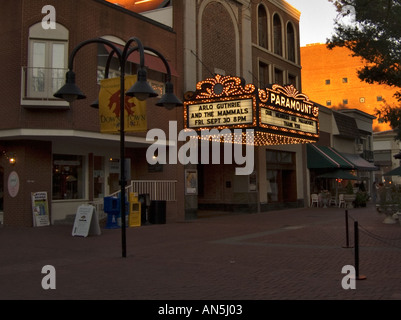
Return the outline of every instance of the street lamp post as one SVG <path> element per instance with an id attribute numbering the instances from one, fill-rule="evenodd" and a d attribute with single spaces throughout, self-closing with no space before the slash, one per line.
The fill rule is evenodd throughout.
<path id="1" fill-rule="evenodd" d="M 125 169 L 125 132 L 124 123 L 125 95 L 135 97 L 139 100 L 143 101 L 150 97 L 155 97 L 158 95 L 153 89 L 147 81 L 147 74 L 144 63 L 145 56 L 144 53 L 145 50 L 155 53 L 164 63 L 167 72 L 165 93 L 156 105 L 165 107 L 168 109 L 183 105 L 181 101 L 174 95 L 171 80 L 171 73 L 169 65 L 163 55 L 151 48 L 143 46 L 141 41 L 135 37 L 131 37 L 126 43 L 122 50 L 110 41 L 102 38 L 96 38 L 87 40 L 80 43 L 74 48 L 69 57 L 68 66 L 68 71 L 66 74 L 66 84 L 57 91 L 54 96 L 65 100 L 71 103 L 77 99 L 87 98 L 75 84 L 75 74 L 73 70 L 73 65 L 74 59 L 78 51 L 83 47 L 89 44 L 98 43 L 106 45 L 112 49 L 111 55 L 117 55 L 121 72 L 120 77 L 120 187 L 121 185 L 120 198 L 121 228 L 122 257 L 126 257 L 126 222 L 125 193 L 126 184 Z M 137 82 L 129 89 L 125 93 L 125 65 L 130 54 L 139 50 L 140 60 L 139 68 L 137 74 Z M 137 47 L 130 47 L 134 41 Z M 108 64 L 110 63 L 110 59 L 108 59 Z"/>

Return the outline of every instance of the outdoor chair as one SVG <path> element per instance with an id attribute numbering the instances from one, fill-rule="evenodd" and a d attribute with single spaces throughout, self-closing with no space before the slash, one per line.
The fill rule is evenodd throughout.
<path id="1" fill-rule="evenodd" d="M 343 205 L 345 209 L 346 205 L 344 198 L 344 194 L 340 194 L 339 197 L 339 204 L 338 206 L 339 208 Z"/>
<path id="2" fill-rule="evenodd" d="M 319 205 L 319 199 L 318 194 L 311 194 L 311 198 L 310 207 L 313 207 L 314 203 L 316 203 L 316 207 L 320 206 Z"/>
<path id="3" fill-rule="evenodd" d="M 331 196 L 329 204 L 330 207 L 332 205 L 337 206 L 337 201 L 336 196 Z"/>

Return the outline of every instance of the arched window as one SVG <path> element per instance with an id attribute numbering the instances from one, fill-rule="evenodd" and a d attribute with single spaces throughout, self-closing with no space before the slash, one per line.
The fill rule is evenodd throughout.
<path id="1" fill-rule="evenodd" d="M 282 44 L 282 27 L 281 20 L 278 14 L 274 14 L 273 19 L 273 27 L 274 47 L 274 53 L 282 56 L 283 55 Z"/>
<path id="2" fill-rule="evenodd" d="M 29 32 L 29 46 L 27 78 L 27 91 L 28 97 L 41 98 L 52 98 L 54 93 L 64 84 L 68 55 L 68 46 L 69 32 L 65 27 L 57 23 L 55 29 L 43 29 L 41 23 L 37 23 L 30 27 Z"/>
<path id="3" fill-rule="evenodd" d="M 259 46 L 260 46 L 267 49 L 268 47 L 267 27 L 267 15 L 265 7 L 263 5 L 259 5 L 258 10 L 258 42 Z"/>
<path id="4" fill-rule="evenodd" d="M 293 26 L 291 22 L 290 21 L 287 25 L 287 48 L 288 60 L 293 61 L 291 62 L 296 62 L 295 43 L 295 31 Z"/>

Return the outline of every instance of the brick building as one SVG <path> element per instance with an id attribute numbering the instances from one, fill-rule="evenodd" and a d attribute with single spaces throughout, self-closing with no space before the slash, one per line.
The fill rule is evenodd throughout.
<path id="1" fill-rule="evenodd" d="M 360 58 L 352 56 L 350 51 L 346 48 L 336 47 L 330 51 L 325 44 L 312 44 L 301 48 L 302 70 L 302 84 L 303 88 L 308 94 L 311 100 L 330 108 L 345 108 L 358 109 L 369 114 L 375 115 L 375 109 L 379 109 L 383 105 L 384 101 L 390 105 L 397 102 L 393 95 L 397 91 L 387 85 L 369 84 L 360 80 L 357 75 L 357 71 L 363 67 L 364 63 Z M 374 119 L 373 126 L 374 131 L 388 130 L 389 126 L 384 123 L 378 123 L 378 119 Z"/>
<path id="2" fill-rule="evenodd" d="M 99 133 L 99 111 L 89 105 L 98 98 L 99 88 L 98 82 L 104 75 L 106 49 L 103 45 L 90 44 L 79 51 L 74 62 L 77 84 L 86 95 L 88 99 L 76 101 L 71 104 L 53 97 L 53 93 L 64 84 L 68 55 L 77 44 L 88 39 L 102 37 L 120 45 L 133 36 L 140 38 L 144 45 L 155 49 L 164 55 L 173 71 L 173 81 L 177 96 L 182 96 L 182 31 L 179 26 L 175 29 L 102 0 L 32 1 L 7 1 L 2 2 L 1 17 L 2 25 L 0 58 L 3 62 L 0 84 L 2 97 L 0 104 L 0 148 L 2 152 L 0 167 L 3 196 L 1 200 L 5 225 L 33 226 L 31 193 L 45 191 L 48 195 L 51 222 L 62 220 L 69 215 L 74 215 L 78 205 L 89 202 L 102 202 L 103 197 L 119 190 L 118 172 L 115 168 L 115 159 L 119 159 L 119 135 Z M 131 159 L 131 175 L 133 180 L 173 180 L 177 190 L 182 189 L 182 165 L 166 165 L 156 171 L 147 164 L 145 154 L 147 145 L 144 133 L 126 135 L 126 156 Z M 148 128 L 156 127 L 168 131 L 168 119 L 182 119 L 182 110 L 168 110 L 154 106 L 158 99 L 149 99 L 147 103 Z M 167 219 L 184 218 L 183 192 L 177 192 L 177 199 L 167 203 Z M 154 65 L 148 67 L 148 78 L 156 88 L 163 88 L 166 72 Z M 50 4 L 55 10 L 55 29 L 43 27 L 42 20 L 48 21 L 50 11 L 45 10 Z M 127 73 L 136 74 L 137 63 L 129 62 Z M 110 74 L 118 75 L 119 69 L 112 64 Z M 9 162 L 9 157 L 16 157 L 14 165 Z M 151 60 L 145 58 L 145 66 Z"/>
<path id="3" fill-rule="evenodd" d="M 55 222 L 75 213 L 80 203 L 101 203 L 103 197 L 119 190 L 115 159 L 119 159 L 119 140 L 116 135 L 99 133 L 99 111 L 89 106 L 98 96 L 100 79 L 104 78 L 105 65 L 109 51 L 102 45 L 88 45 L 77 54 L 74 64 L 77 84 L 88 98 L 69 103 L 53 98 L 53 94 L 64 82 L 68 56 L 75 46 L 87 39 L 101 37 L 121 45 L 132 36 L 139 37 L 144 45 L 155 49 L 164 55 L 172 69 L 175 92 L 178 97 L 184 97 L 186 93 L 194 90 L 199 82 L 217 75 L 238 77 L 262 90 L 274 84 L 294 86 L 295 90 L 301 92 L 301 62 L 299 42 L 299 12 L 283 0 L 248 1 L 194 0 L 157 1 L 166 7 L 138 13 L 104 0 L 38 1 L 24 2 L 5 1 L 2 12 L 3 32 L 0 37 L 4 45 L 0 53 L 0 57 L 9 63 L 2 65 L 4 77 L 0 80 L 3 93 L 0 111 L 0 145 L 2 153 L 0 168 L 4 191 L 4 224 L 32 226 L 31 192 L 47 191 L 49 199 L 51 221 Z M 255 148 L 254 171 L 251 175 L 235 175 L 235 164 L 198 164 L 149 166 L 145 156 L 150 142 L 146 141 L 146 132 L 126 135 L 127 158 L 131 159 L 132 180 L 170 181 L 174 183 L 175 199 L 167 202 L 167 220 L 182 220 L 196 218 L 199 209 L 261 211 L 286 207 L 302 207 L 309 203 L 309 181 L 305 176 L 307 169 L 306 145 L 293 142 L 282 144 L 279 139 Z M 169 121 L 177 121 L 177 131 L 184 128 L 184 109 L 166 110 L 155 106 L 157 99 L 148 99 L 147 104 L 148 129 L 159 128 L 169 133 Z M 148 79 L 157 90 L 162 90 L 166 72 L 152 61 L 153 56 L 148 56 Z M 44 29 L 42 8 L 49 5 L 56 9 L 56 30 Z M 186 172 L 196 173 L 198 183 L 195 192 L 188 192 L 185 183 Z M 127 69 L 135 75 L 138 61 L 130 61 Z M 110 75 L 119 76 L 118 67 L 112 61 Z M 12 156 L 17 160 L 13 165 L 9 161 Z"/>

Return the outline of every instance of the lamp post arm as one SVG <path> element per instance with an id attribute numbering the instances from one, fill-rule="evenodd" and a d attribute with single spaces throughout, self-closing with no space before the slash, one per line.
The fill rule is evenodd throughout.
<path id="1" fill-rule="evenodd" d="M 144 47 L 142 43 L 139 39 L 135 37 L 132 37 L 127 41 L 122 54 L 123 59 L 126 60 L 129 55 L 134 51 L 139 50 L 140 58 L 140 67 L 143 68 L 144 66 Z M 137 47 L 130 49 L 129 47 L 132 42 L 136 42 L 137 46 Z"/>
<path id="2" fill-rule="evenodd" d="M 83 47 L 89 44 L 96 43 L 101 43 L 106 45 L 112 48 L 112 53 L 113 51 L 117 54 L 120 64 L 124 63 L 123 62 L 123 56 L 121 52 L 118 47 L 117 47 L 111 42 L 107 40 L 100 38 L 93 38 L 95 39 L 90 39 L 82 42 L 80 43 L 74 48 L 69 57 L 68 68 L 69 70 L 73 70 L 73 65 L 74 59 L 78 51 Z"/>
<path id="3" fill-rule="evenodd" d="M 162 61 L 165 66 L 166 70 L 167 77 L 166 78 L 166 82 L 170 82 L 171 80 L 171 69 L 167 61 L 163 55 L 161 53 L 154 49 L 150 47 L 143 46 L 143 53 L 144 53 L 145 49 L 146 51 L 150 51 L 157 55 Z M 126 58 L 128 58 L 133 52 L 138 51 L 140 52 L 140 57 L 141 61 L 144 57 L 144 54 L 142 54 L 141 55 L 141 50 L 140 46 L 136 46 L 129 49 L 126 53 Z M 143 64 L 140 60 L 141 67 L 144 66 L 144 62 L 143 60 Z"/>
<path id="4" fill-rule="evenodd" d="M 112 50 L 109 54 L 106 64 L 105 69 L 105 79 L 107 79 L 108 78 L 110 66 L 111 60 L 115 53 L 114 49 L 112 49 Z"/>
<path id="5" fill-rule="evenodd" d="M 166 68 L 167 74 L 166 82 L 170 82 L 171 80 L 171 70 L 169 65 L 167 61 L 163 55 L 161 53 L 154 49 L 149 47 L 144 47 L 144 50 L 153 52 L 154 53 L 162 60 Z"/>

